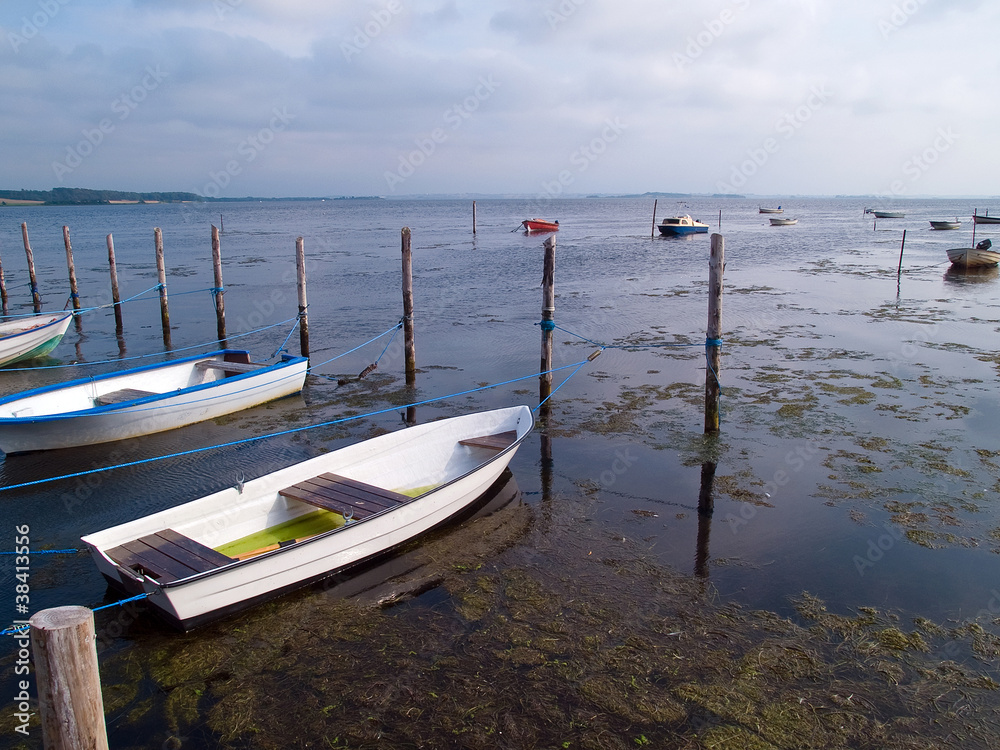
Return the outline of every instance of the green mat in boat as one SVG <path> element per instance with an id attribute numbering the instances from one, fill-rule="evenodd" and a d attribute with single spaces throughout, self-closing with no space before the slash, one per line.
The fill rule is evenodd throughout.
<path id="1" fill-rule="evenodd" d="M 344 525 L 344 518 L 339 514 L 324 510 L 316 510 L 219 546 L 215 550 L 230 557 L 237 558 L 249 552 L 260 550 L 279 543 L 310 537 L 339 527 Z"/>

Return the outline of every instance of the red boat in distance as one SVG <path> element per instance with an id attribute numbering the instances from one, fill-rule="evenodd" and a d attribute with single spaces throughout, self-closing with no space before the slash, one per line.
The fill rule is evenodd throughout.
<path id="1" fill-rule="evenodd" d="M 529 219 L 522 222 L 526 232 L 530 233 L 535 232 L 554 232 L 559 230 L 559 221 L 550 221 L 538 219 Z"/>

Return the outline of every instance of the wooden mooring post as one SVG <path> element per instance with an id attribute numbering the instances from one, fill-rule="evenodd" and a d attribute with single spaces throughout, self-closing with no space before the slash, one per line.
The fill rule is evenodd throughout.
<path id="1" fill-rule="evenodd" d="M 309 358 L 309 336 L 307 306 L 308 308 L 306 285 L 306 271 L 304 249 L 304 238 L 300 236 L 296 240 L 297 298 L 298 302 L 300 353 L 302 357 Z"/>
<path id="2" fill-rule="evenodd" d="M 32 296 L 33 308 L 35 313 L 41 312 L 41 299 L 38 289 L 32 249 L 30 245 L 27 226 L 24 221 L 21 226 L 24 249 L 26 254 L 29 276 L 30 288 Z"/>
<path id="3" fill-rule="evenodd" d="M 166 282 L 165 264 L 162 233 L 161 229 L 157 227 L 154 231 L 155 258 L 157 270 L 159 289 L 161 320 L 163 342 L 166 348 L 171 348 L 171 342 L 170 323 Z"/>
<path id="4" fill-rule="evenodd" d="M 905 245 L 906 233 L 905 228 L 903 231 L 897 272 L 897 278 L 901 277 L 901 270 L 903 258 L 903 254 Z"/>
<path id="5" fill-rule="evenodd" d="M 2 306 L 2 314 L 7 316 L 8 310 L 8 298 L 5 277 L 2 264 L 0 260 L 0 306 Z"/>
<path id="6" fill-rule="evenodd" d="M 541 331 L 541 350 L 539 384 L 539 401 L 544 403 L 541 411 L 543 415 L 548 413 L 548 404 L 547 400 L 551 394 L 551 388 L 553 380 L 552 368 L 553 354 L 553 339 L 555 302 L 554 281 L 556 240 L 554 236 L 550 236 L 543 243 L 544 251 L 542 288 Z"/>
<path id="7" fill-rule="evenodd" d="M 711 239 L 709 274 L 709 289 L 708 322 L 706 337 L 706 358 L 707 364 L 706 377 L 705 420 L 704 433 L 715 433 L 719 431 L 719 404 L 721 392 L 719 377 L 721 358 L 721 327 L 724 261 L 724 239 L 722 235 L 713 232 Z"/>
<path id="8" fill-rule="evenodd" d="M 472 233 L 475 235 L 477 232 L 477 218 L 476 201 L 473 201 L 472 206 Z"/>
<path id="9" fill-rule="evenodd" d="M 405 368 L 406 385 L 411 385 L 415 384 L 416 369 L 413 311 L 414 306 L 413 299 L 411 234 L 410 227 L 404 227 L 401 231 L 402 281 L 404 346 Z"/>
<path id="10" fill-rule="evenodd" d="M 78 286 L 72 249 L 69 226 L 63 225 L 63 235 L 66 254 L 70 287 L 72 307 L 76 311 L 80 310 L 81 306 L 78 291 Z M 79 325 L 79 317 L 76 317 L 77 322 Z"/>
<path id="11" fill-rule="evenodd" d="M 224 300 L 224 290 L 222 273 L 221 246 L 219 236 L 219 229 L 213 224 L 211 230 L 214 278 L 215 286 L 213 290 L 217 320 L 217 337 L 220 342 L 224 342 L 226 338 L 226 330 Z"/>
<path id="12" fill-rule="evenodd" d="M 116 324 L 116 334 L 120 337 L 123 330 L 122 308 L 119 290 L 119 284 L 117 272 L 113 234 L 108 234 L 106 238 L 108 253 L 113 307 Z"/>
<path id="13" fill-rule="evenodd" d="M 99 672 L 93 611 L 82 606 L 65 606 L 40 611 L 29 619 L 30 637 L 35 665 L 44 746 L 46 750 L 109 750 Z"/>
<path id="14" fill-rule="evenodd" d="M 658 199 L 654 199 L 654 204 L 652 222 L 651 234 L 651 238 L 655 238 L 656 228 L 656 219 L 657 207 Z"/>

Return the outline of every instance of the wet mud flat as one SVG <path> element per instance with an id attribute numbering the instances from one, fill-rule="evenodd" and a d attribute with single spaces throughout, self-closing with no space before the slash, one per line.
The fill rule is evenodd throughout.
<path id="1" fill-rule="evenodd" d="M 105 702 L 113 747 L 548 748 L 877 748 L 992 747 L 1000 727 L 1000 691 L 996 681 L 1000 642 L 976 625 L 947 626 L 863 607 L 851 616 L 831 614 L 820 600 L 805 593 L 795 599 L 796 616 L 789 618 L 720 602 L 703 579 L 679 575 L 657 562 L 643 545 L 592 519 L 594 498 L 583 492 L 526 504 L 518 497 L 493 513 L 436 534 L 401 554 L 405 571 L 349 597 L 335 585 L 294 595 L 183 636 L 141 624 L 131 635 L 140 641 L 102 659 Z"/>

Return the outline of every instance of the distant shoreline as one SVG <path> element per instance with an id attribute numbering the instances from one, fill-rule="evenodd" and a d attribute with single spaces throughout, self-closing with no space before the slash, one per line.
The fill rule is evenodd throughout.
<path id="1" fill-rule="evenodd" d="M 188 192 L 157 192 L 137 193 L 133 192 L 79 188 L 56 188 L 47 191 L 37 190 L 0 190 L 0 207 L 17 206 L 36 206 L 40 205 L 55 206 L 80 205 L 139 205 L 169 203 L 219 203 L 242 202 L 366 200 L 382 200 L 380 196 L 296 197 L 266 198 L 249 196 L 236 198 L 211 198 Z"/>

